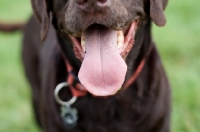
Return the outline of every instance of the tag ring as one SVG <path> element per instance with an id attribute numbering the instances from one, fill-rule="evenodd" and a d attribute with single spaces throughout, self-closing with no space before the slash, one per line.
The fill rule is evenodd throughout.
<path id="1" fill-rule="evenodd" d="M 77 99 L 77 96 L 73 96 L 69 101 L 63 101 L 59 98 L 59 94 L 58 96 L 60 90 L 65 87 L 68 87 L 70 85 L 66 82 L 65 82 L 58 84 L 55 89 L 54 94 L 55 99 L 57 102 L 58 103 L 63 106 L 67 106 L 66 105 L 70 106 L 70 105 L 74 104 Z"/>

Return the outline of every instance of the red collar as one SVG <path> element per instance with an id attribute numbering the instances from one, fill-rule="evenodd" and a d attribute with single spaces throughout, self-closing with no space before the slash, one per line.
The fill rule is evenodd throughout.
<path id="1" fill-rule="evenodd" d="M 75 74 L 71 65 L 70 64 L 67 60 L 66 58 L 65 60 L 65 64 L 68 72 L 68 76 L 67 81 L 69 85 L 69 87 L 71 91 L 73 96 L 78 96 L 76 97 L 85 96 L 87 93 L 87 91 L 84 87 L 80 82 L 78 78 Z"/>
<path id="2" fill-rule="evenodd" d="M 136 79 L 141 72 L 144 66 L 146 59 L 145 57 L 144 59 L 142 59 L 136 70 L 134 74 L 132 74 L 132 75 L 125 83 L 123 87 L 125 89 L 127 89 Z"/>

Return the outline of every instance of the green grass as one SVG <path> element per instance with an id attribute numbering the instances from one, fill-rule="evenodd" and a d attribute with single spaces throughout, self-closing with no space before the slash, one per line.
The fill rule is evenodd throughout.
<path id="1" fill-rule="evenodd" d="M 23 72 L 23 68 L 21 64 L 21 44 L 22 34 L 19 32 L 8 34 L 0 32 L 0 132 L 40 132 L 36 124 L 34 121 L 34 117 L 32 113 L 31 100 L 31 95 L 30 91 L 29 86 L 24 76 Z M 0 20 L 5 21 L 11 22 L 20 21 L 24 21 L 29 18 L 32 11 L 28 0 L 19 0 L 15 1 L 11 0 L 0 0 Z"/>
<path id="2" fill-rule="evenodd" d="M 160 53 L 171 84 L 173 96 L 172 101 L 172 130 L 174 132 L 200 132 L 200 96 L 199 97 L 200 89 L 200 38 L 199 40 L 200 32 L 200 23 L 199 25 L 200 17 L 199 18 L 200 12 L 199 7 L 200 1 L 195 0 L 195 3 L 190 1 L 177 2 L 171 0 L 166 11 L 167 20 L 167 25 L 163 28 L 158 28 L 154 26 L 154 38 L 157 43 L 158 48 Z"/>
<path id="3" fill-rule="evenodd" d="M 167 19 L 167 24 L 165 27 L 161 28 L 153 26 L 153 36 L 162 58 L 163 63 L 170 81 L 172 89 L 172 109 L 171 126 L 172 132 L 200 132 L 200 96 L 198 95 L 200 92 L 200 29 L 200 8 L 199 10 L 200 1 L 196 0 L 190 1 L 176 1 L 170 0 L 165 12 Z M 21 44 L 22 34 L 19 32 L 8 34 L 0 32 L 0 132 L 39 132 L 32 113 L 30 89 L 23 72 L 23 68 L 21 64 Z M 0 20 L 11 22 L 20 21 L 24 21 L 28 19 L 32 11 L 28 0 L 19 0 L 15 1 L 11 0 L 0 0 Z"/>

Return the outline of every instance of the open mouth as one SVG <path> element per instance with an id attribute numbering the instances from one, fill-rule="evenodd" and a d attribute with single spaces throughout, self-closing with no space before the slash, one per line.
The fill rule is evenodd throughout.
<path id="1" fill-rule="evenodd" d="M 102 25 L 94 24 L 89 27 L 83 32 L 81 37 L 74 37 L 70 35 L 69 36 L 73 44 L 74 52 L 77 58 L 82 61 L 82 64 L 78 76 L 82 84 L 86 89 L 86 90 L 94 95 L 99 96 L 107 96 L 115 94 L 122 86 L 124 82 L 127 69 L 127 66 L 124 60 L 128 54 L 132 47 L 134 43 L 134 39 L 137 28 L 138 23 L 138 19 L 129 24 L 131 25 L 125 29 L 117 31 L 108 28 Z"/>

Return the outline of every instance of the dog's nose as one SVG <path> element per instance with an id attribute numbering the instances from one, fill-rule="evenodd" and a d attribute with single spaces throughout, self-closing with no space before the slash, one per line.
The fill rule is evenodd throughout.
<path id="1" fill-rule="evenodd" d="M 88 12 L 104 8 L 104 7 L 108 6 L 109 0 L 76 0 L 76 5 L 77 3 L 78 8 Z"/>

